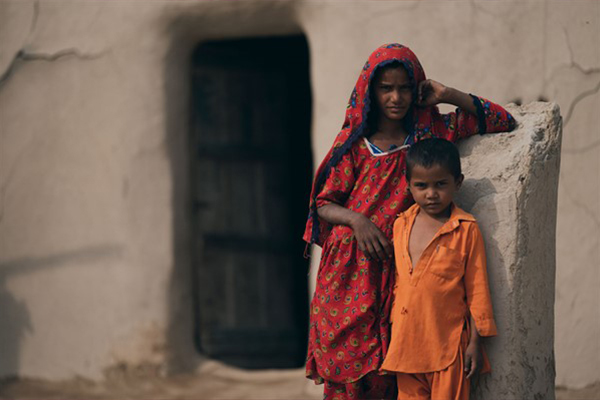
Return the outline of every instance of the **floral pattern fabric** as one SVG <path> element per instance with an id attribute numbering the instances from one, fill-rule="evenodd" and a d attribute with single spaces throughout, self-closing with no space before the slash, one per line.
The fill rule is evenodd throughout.
<path id="1" fill-rule="evenodd" d="M 393 151 L 375 155 L 369 150 L 365 141 L 359 138 L 368 135 L 366 124 L 370 109 L 369 84 L 376 69 L 393 61 L 398 61 L 407 69 L 413 88 L 413 99 L 416 99 L 416 87 L 426 76 L 417 58 L 408 48 L 398 44 L 380 46 L 370 57 L 360 75 L 349 102 L 343 127 L 318 170 L 311 197 L 311 209 L 304 236 L 305 240 L 323 247 L 315 291 L 310 307 L 310 324 L 306 374 L 317 383 L 328 382 L 325 395 L 330 397 L 344 385 L 348 388 L 371 372 L 377 373 L 386 354 L 390 337 L 389 317 L 394 283 L 394 266 L 392 260 L 381 262 L 369 259 L 359 250 L 351 228 L 341 225 L 332 225 L 318 217 L 315 209 L 332 202 L 365 215 L 391 240 L 393 223 L 397 215 L 414 203 L 408 189 L 405 174 L 405 150 Z M 422 108 L 413 107 L 405 118 L 408 122 L 409 144 L 427 137 L 439 137 L 454 141 L 474 134 L 507 131 L 514 129 L 515 122 L 512 116 L 500 106 L 485 99 L 472 96 L 478 111 L 476 115 L 458 109 L 453 113 L 442 115 L 435 106 Z"/>

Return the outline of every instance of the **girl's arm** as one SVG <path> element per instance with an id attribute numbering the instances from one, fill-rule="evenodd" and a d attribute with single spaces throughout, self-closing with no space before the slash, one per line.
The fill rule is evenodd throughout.
<path id="1" fill-rule="evenodd" d="M 318 208 L 317 212 L 320 217 L 331 224 L 336 225 L 344 225 L 349 227 L 353 230 L 359 249 L 365 253 L 368 257 L 381 261 L 393 257 L 393 252 L 392 245 L 380 229 L 364 215 L 350 210 L 344 207 L 334 203 L 329 203 Z"/>
<path id="2" fill-rule="evenodd" d="M 516 122 L 511 114 L 501 106 L 483 98 L 465 93 L 432 80 L 425 80 L 419 84 L 417 95 L 417 106 L 434 106 L 440 103 L 447 103 L 457 106 L 457 111 L 445 114 L 434 113 L 434 123 L 437 136 L 455 142 L 459 139 L 478 134 L 512 131 L 516 126 Z"/>
<path id="3" fill-rule="evenodd" d="M 314 243 L 323 247 L 333 227 L 337 223 L 330 221 L 322 216 L 320 209 L 330 204 L 337 205 L 345 204 L 355 184 L 355 175 L 354 170 L 355 166 L 352 151 L 348 151 L 341 159 L 339 163 L 329 171 L 328 175 L 321 187 L 317 187 L 318 183 L 314 181 L 311 198 L 309 218 L 307 222 L 303 239 L 309 243 Z M 322 163 L 317 172 L 317 178 L 323 173 L 328 161 L 328 155 Z"/>
<path id="4" fill-rule="evenodd" d="M 446 86 L 436 81 L 428 79 L 420 83 L 418 90 L 417 104 L 420 106 L 432 106 L 441 103 L 446 103 L 454 105 L 472 114 L 477 114 L 477 109 L 474 104 L 471 96 L 457 89 Z"/>

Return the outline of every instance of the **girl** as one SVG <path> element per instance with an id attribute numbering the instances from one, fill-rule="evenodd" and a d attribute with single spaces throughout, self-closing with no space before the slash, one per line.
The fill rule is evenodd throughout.
<path id="1" fill-rule="evenodd" d="M 310 209 L 304 240 L 323 247 L 315 292 L 310 309 L 310 325 L 306 375 L 317 383 L 325 383 L 324 399 L 392 399 L 396 397 L 395 376 L 378 373 L 387 351 L 389 340 L 389 320 L 394 282 L 394 270 L 391 241 L 393 224 L 397 215 L 413 204 L 405 176 L 405 150 L 413 143 L 425 138 L 438 137 L 453 141 L 478 133 L 510 131 L 516 126 L 513 117 L 500 106 L 477 96 L 469 95 L 427 78 L 414 52 L 398 43 L 380 46 L 373 52 L 364 66 L 350 98 L 343 126 L 332 147 L 318 169 L 311 194 Z M 454 113 L 441 115 L 435 105 L 439 103 L 449 103 L 458 107 Z"/>

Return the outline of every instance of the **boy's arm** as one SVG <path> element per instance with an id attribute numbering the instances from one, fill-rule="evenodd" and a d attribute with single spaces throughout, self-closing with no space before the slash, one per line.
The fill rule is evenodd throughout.
<path id="1" fill-rule="evenodd" d="M 484 243 L 482 235 L 476 223 L 472 223 L 469 227 L 468 235 L 467 256 L 467 260 L 464 280 L 467 304 L 469 309 L 470 319 L 470 339 L 465 352 L 464 370 L 468 379 L 477 374 L 483 364 L 480 343 L 481 337 L 494 336 L 498 333 L 494 319 L 490 293 L 488 283 L 486 259 Z"/>
<path id="2" fill-rule="evenodd" d="M 472 319 L 472 327 L 476 328 L 479 336 L 496 336 L 497 330 L 494 318 L 490 293 L 488 283 L 485 249 L 482 235 L 476 223 L 472 223 L 469 228 L 469 232 L 466 268 L 464 278 L 467 305 Z"/>
<path id="3" fill-rule="evenodd" d="M 464 363 L 464 370 L 467 375 L 466 378 L 469 379 L 478 373 L 481 368 L 483 363 L 482 358 L 480 342 L 480 336 L 475 325 L 474 319 L 470 316 L 470 339 L 465 352 Z"/>

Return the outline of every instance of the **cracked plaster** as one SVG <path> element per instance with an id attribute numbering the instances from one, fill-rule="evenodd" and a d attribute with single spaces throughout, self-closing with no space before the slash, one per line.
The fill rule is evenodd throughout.
<path id="1" fill-rule="evenodd" d="M 596 45 L 600 39 L 600 3 L 585 0 L 574 5 L 556 2 L 491 3 L 390 2 L 295 2 L 292 8 L 284 3 L 244 1 L 233 3 L 92 2 L 74 1 L 0 1 L 0 246 L 7 258 L 64 251 L 71 244 L 85 246 L 112 236 L 127 243 L 122 262 L 138 271 L 143 266 L 163 271 L 171 262 L 169 210 L 171 186 L 165 137 L 167 121 L 165 92 L 172 89 L 185 94 L 185 82 L 164 77 L 165 61 L 184 65 L 191 47 L 200 40 L 259 34 L 287 34 L 303 30 L 309 39 L 314 106 L 313 136 L 316 162 L 322 158 L 339 127 L 349 92 L 366 57 L 377 44 L 394 41 L 403 41 L 417 52 L 430 78 L 504 103 L 519 97 L 525 104 L 542 96 L 558 103 L 565 114 L 564 154 L 559 195 L 556 350 L 559 385 L 580 387 L 600 379 L 600 349 L 585 347 L 600 334 L 600 321 L 585 318 L 583 310 L 598 306 L 586 285 L 598 284 L 598 252 L 593 247 L 600 235 L 598 224 L 598 182 L 582 177 L 582 171 L 598 176 L 598 128 L 600 51 Z M 149 301 L 136 291 L 127 304 L 145 304 L 144 326 L 163 320 L 161 301 Z M 33 207 L 42 222 L 30 220 L 41 240 L 34 247 L 25 229 L 16 228 L 17 215 L 27 220 L 27 207 Z M 61 239 L 50 233 L 61 221 L 44 214 L 61 209 L 67 218 L 63 223 L 75 230 L 77 239 Z M 42 362 L 31 357 L 19 364 L 20 372 L 43 371 Z M 9 290 L 27 300 L 27 281 L 21 277 Z M 185 121 L 185 101 L 168 99 L 172 109 Z M 33 334 L 22 346 L 44 346 L 42 338 Z M 76 193 L 69 208 L 56 208 L 67 194 Z M 133 285 L 135 274 L 119 273 L 122 278 Z M 415 35 L 422 27 L 414 22 L 428 20 L 427 30 Z M 146 282 L 160 293 L 165 291 L 158 282 Z M 144 254 L 148 243 L 165 243 Z M 91 210 L 111 210 L 91 219 Z M 122 329 L 122 338 L 139 328 Z M 38 174 L 46 174 L 48 183 L 42 184 Z M 185 76 L 185 66 L 172 69 Z M 78 174 L 69 171 L 69 165 L 77 165 Z M 271 16 L 267 25 L 258 15 Z M 27 240 L 7 242 L 9 236 Z M 66 376 L 63 368 L 53 376 Z M 84 184 L 90 178 L 96 187 Z M 176 130 L 185 132 L 184 122 Z M 32 184 L 38 188 L 27 194 Z M 49 143 L 45 150 L 35 148 Z"/>

